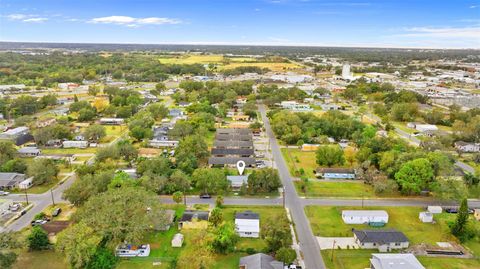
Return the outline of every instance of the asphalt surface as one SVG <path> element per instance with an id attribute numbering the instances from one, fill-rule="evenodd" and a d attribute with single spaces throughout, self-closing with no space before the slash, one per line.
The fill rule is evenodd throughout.
<path id="1" fill-rule="evenodd" d="M 304 211 L 303 204 L 294 187 L 289 171 L 281 153 L 280 148 L 272 131 L 266 112 L 264 105 L 259 105 L 259 109 L 271 147 L 273 158 L 277 166 L 278 172 L 284 187 L 284 193 L 286 202 L 285 205 L 289 210 L 296 230 L 301 251 L 303 254 L 306 269 L 324 269 L 326 267 L 320 254 L 320 248 L 316 239 L 314 236 L 307 218 Z"/>

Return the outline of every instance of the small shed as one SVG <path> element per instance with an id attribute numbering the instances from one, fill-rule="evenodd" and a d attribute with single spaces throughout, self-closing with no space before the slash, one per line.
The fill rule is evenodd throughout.
<path id="1" fill-rule="evenodd" d="M 427 212 L 420 212 L 419 214 L 419 218 L 422 222 L 426 223 L 430 223 L 433 222 L 433 214 L 431 212 L 425 211 Z"/>
<path id="2" fill-rule="evenodd" d="M 171 242 L 171 246 L 177 248 L 182 247 L 184 239 L 184 235 L 180 233 L 176 233 L 178 234 L 175 234 Z"/>
<path id="3" fill-rule="evenodd" d="M 428 206 L 427 209 L 427 211 L 433 214 L 438 214 L 442 213 L 442 207 L 440 206 Z"/>

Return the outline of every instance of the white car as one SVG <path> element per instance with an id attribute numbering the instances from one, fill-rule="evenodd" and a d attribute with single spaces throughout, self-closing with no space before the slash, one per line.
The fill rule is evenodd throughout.
<path id="1" fill-rule="evenodd" d="M 11 193 L 8 192 L 2 191 L 1 191 L 0 192 L 0 196 L 5 196 Z"/>

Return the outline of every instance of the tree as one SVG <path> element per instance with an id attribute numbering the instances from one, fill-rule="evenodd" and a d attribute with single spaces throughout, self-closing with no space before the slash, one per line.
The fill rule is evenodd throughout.
<path id="1" fill-rule="evenodd" d="M 212 225 L 216 227 L 223 222 L 223 214 L 220 208 L 216 207 L 211 211 L 211 213 L 209 218 L 209 222 L 213 224 Z"/>
<path id="2" fill-rule="evenodd" d="M 160 206 L 157 195 L 140 187 L 122 186 L 124 187 L 108 189 L 106 192 L 91 197 L 78 211 L 76 218 L 90 227 L 95 227 L 95 233 L 101 236 L 109 238 L 109 243 L 113 246 L 121 242 L 140 243 L 146 231 L 158 224 L 159 220 L 166 222 L 165 212 Z"/>
<path id="3" fill-rule="evenodd" d="M 13 143 L 9 141 L 0 141 L 0 166 L 6 163 L 6 162 L 15 158 L 17 152 L 15 148 Z"/>
<path id="4" fill-rule="evenodd" d="M 120 140 L 116 145 L 118 152 L 119 156 L 121 157 L 131 165 L 131 161 L 137 158 L 138 156 L 138 150 L 127 140 Z"/>
<path id="5" fill-rule="evenodd" d="M 262 237 L 265 241 L 267 245 L 267 252 L 275 252 L 283 247 L 288 247 L 292 244 L 292 240 L 290 228 L 288 220 L 285 215 L 280 215 L 274 216 L 271 218 L 269 218 L 262 228 Z"/>
<path id="6" fill-rule="evenodd" d="M 43 96 L 42 96 L 39 101 L 40 103 L 42 108 L 48 107 L 49 106 L 53 106 L 57 104 L 57 96 L 54 94 L 48 94 Z"/>
<path id="7" fill-rule="evenodd" d="M 0 252 L 0 268 L 8 269 L 12 268 L 13 264 L 15 264 L 18 255 L 14 252 Z"/>
<path id="8" fill-rule="evenodd" d="M 239 236 L 235 230 L 234 225 L 230 223 L 225 223 L 220 226 L 214 230 L 214 237 L 210 245 L 215 253 L 225 254 L 233 252 L 235 248 L 235 246 L 239 239 Z"/>
<path id="9" fill-rule="evenodd" d="M 451 231 L 452 234 L 461 240 L 463 240 L 462 239 L 466 232 L 469 215 L 468 210 L 467 198 L 463 198 L 461 202 L 459 210 L 454 224 L 450 227 Z"/>
<path id="10" fill-rule="evenodd" d="M 181 203 L 183 199 L 183 193 L 179 191 L 177 191 L 173 193 L 172 197 L 173 201 L 177 204 Z"/>
<path id="11" fill-rule="evenodd" d="M 94 174 L 90 174 L 80 175 L 78 179 L 74 181 L 72 185 L 64 192 L 63 197 L 72 203 L 78 206 L 84 204 L 90 197 L 106 191 L 114 175 L 113 170 L 105 170 L 103 171 L 99 171 Z"/>
<path id="12" fill-rule="evenodd" d="M 26 172 L 28 167 L 26 162 L 25 160 L 16 158 L 8 161 L 2 166 L 0 167 L 0 171 L 5 172 L 9 172 L 24 173 Z"/>
<path id="13" fill-rule="evenodd" d="M 275 258 L 278 260 L 284 263 L 285 264 L 290 264 L 294 262 L 297 257 L 297 255 L 294 249 L 287 247 L 283 247 L 276 251 Z"/>
<path id="14" fill-rule="evenodd" d="M 218 195 L 216 198 L 215 204 L 216 202 L 216 207 L 217 207 L 221 208 L 224 202 L 224 199 L 222 195 Z"/>
<path id="15" fill-rule="evenodd" d="M 33 184 L 37 185 L 46 184 L 50 183 L 58 175 L 59 169 L 53 160 L 49 159 L 34 159 L 32 163 L 29 164 L 27 170 L 27 174 L 33 177 Z"/>
<path id="16" fill-rule="evenodd" d="M 89 85 L 88 90 L 88 94 L 92 96 L 96 96 L 100 91 L 99 87 L 95 85 Z"/>
<path id="17" fill-rule="evenodd" d="M 252 172 L 249 176 L 247 181 L 248 187 L 248 193 L 269 193 L 277 190 L 281 185 L 280 177 L 277 170 L 270 168 L 265 168 L 261 169 L 257 169 Z"/>
<path id="18" fill-rule="evenodd" d="M 339 146 L 335 145 L 323 145 L 318 148 L 316 152 L 316 161 L 318 165 L 331 167 L 335 165 L 343 165 L 345 162 L 344 152 L 343 151 Z"/>
<path id="19" fill-rule="evenodd" d="M 85 268 L 88 269 L 114 269 L 117 262 L 117 258 L 113 255 L 111 251 L 103 247 L 99 247 L 101 248 L 97 248 L 94 254 L 91 259 L 87 264 Z"/>
<path id="20" fill-rule="evenodd" d="M 96 124 L 93 124 L 86 128 L 86 129 L 84 133 L 85 138 L 86 138 L 91 141 L 97 141 L 101 139 L 106 136 L 106 129 L 104 126 Z"/>
<path id="21" fill-rule="evenodd" d="M 167 107 L 165 107 L 165 105 L 158 103 L 153 103 L 147 107 L 148 110 L 152 115 L 155 119 L 159 120 L 164 118 L 168 116 L 169 111 Z"/>
<path id="22" fill-rule="evenodd" d="M 191 174 L 200 164 L 205 163 L 209 155 L 208 146 L 205 141 L 204 137 L 197 135 L 192 135 L 186 137 L 180 141 L 178 147 L 176 148 L 175 155 L 177 167 L 178 167 L 187 174 Z"/>
<path id="23" fill-rule="evenodd" d="M 480 181 L 480 177 L 477 176 L 471 173 L 465 173 L 464 177 L 463 175 L 463 180 L 467 186 L 472 187 L 472 186 L 476 186 L 478 185 Z"/>
<path id="24" fill-rule="evenodd" d="M 419 194 L 422 190 L 426 189 L 429 183 L 433 180 L 434 174 L 430 161 L 424 158 L 419 158 L 411 161 L 407 162 L 401 166 L 400 170 L 394 176 L 396 180 L 400 186 L 402 193 L 407 194 Z"/>
<path id="25" fill-rule="evenodd" d="M 96 252 L 97 248 L 102 240 L 102 236 L 96 235 L 92 227 L 84 223 L 80 222 L 69 227 L 58 234 L 56 247 L 60 251 L 64 253 L 68 262 L 72 268 L 78 269 L 83 268 L 91 261 Z"/>
<path id="26" fill-rule="evenodd" d="M 47 234 L 41 227 L 37 226 L 36 226 L 34 227 L 33 227 L 31 232 L 29 236 L 27 237 L 28 247 L 31 250 L 42 250 L 48 248 L 50 245 Z"/>
<path id="27" fill-rule="evenodd" d="M 219 193 L 223 193 L 227 191 L 230 185 L 223 171 L 219 169 L 201 168 L 194 171 L 192 175 L 192 181 L 195 185 L 202 193 L 215 194 Z"/>
<path id="28" fill-rule="evenodd" d="M 166 90 L 166 88 L 165 84 L 160 82 L 161 83 L 157 83 L 155 86 L 155 88 L 156 90 L 161 92 L 162 91 Z"/>
<path id="29" fill-rule="evenodd" d="M 95 109 L 83 108 L 78 112 L 78 120 L 82 122 L 89 121 L 91 121 L 96 115 Z"/>
<path id="30" fill-rule="evenodd" d="M 355 149 L 351 147 L 347 147 L 344 151 L 344 155 L 347 162 L 352 166 L 356 159 L 356 153 Z"/>
<path id="31" fill-rule="evenodd" d="M 211 268 L 214 261 L 213 256 L 210 249 L 207 244 L 210 236 L 205 229 L 197 229 L 189 231 L 190 243 L 191 251 L 182 251 L 178 257 L 177 266 L 178 269 L 203 268 Z"/>
<path id="32" fill-rule="evenodd" d="M 107 160 L 108 159 L 112 159 L 116 160 L 116 159 L 120 158 L 118 149 L 116 145 L 112 145 L 110 146 L 109 146 L 98 148 L 96 153 L 95 158 L 97 162 L 103 162 Z"/>
<path id="33" fill-rule="evenodd" d="M 461 181 L 455 179 L 447 178 L 442 178 L 433 183 L 432 186 L 434 193 L 435 197 L 437 197 L 441 200 L 449 201 L 454 200 L 459 200 L 464 197 L 468 195 L 468 190 L 465 184 Z"/>

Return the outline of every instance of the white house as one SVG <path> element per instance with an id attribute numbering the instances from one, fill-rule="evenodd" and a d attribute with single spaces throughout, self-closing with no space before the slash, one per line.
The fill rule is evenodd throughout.
<path id="1" fill-rule="evenodd" d="M 430 223 L 433 222 L 433 214 L 430 212 L 420 212 L 419 214 L 419 218 L 422 222 L 426 223 Z"/>
<path id="2" fill-rule="evenodd" d="M 171 242 L 171 246 L 174 247 L 178 247 L 176 248 L 182 247 L 184 239 L 184 235 L 180 233 L 176 233 L 178 234 L 175 234 Z"/>
<path id="3" fill-rule="evenodd" d="M 426 269 L 417 259 L 414 255 L 410 253 L 406 254 L 372 254 L 372 258 L 370 260 L 370 268 L 373 269 Z"/>
<path id="4" fill-rule="evenodd" d="M 389 216 L 387 212 L 383 210 L 343 210 L 342 213 L 342 218 L 345 224 L 366 224 L 374 222 L 375 223 L 388 223 Z"/>
<path id="5" fill-rule="evenodd" d="M 19 149 L 18 150 L 17 152 L 20 157 L 35 157 L 40 155 L 41 154 L 41 150 L 36 147 L 23 147 Z"/>
<path id="6" fill-rule="evenodd" d="M 407 122 L 407 127 L 415 129 L 419 131 L 420 132 L 429 132 L 438 131 L 438 127 L 436 125 L 428 124 L 424 124 L 413 122 L 409 122 L 408 124 Z"/>
<path id="7" fill-rule="evenodd" d="M 443 210 L 441 206 L 428 206 L 427 209 L 427 211 L 433 214 L 438 214 L 442 213 Z"/>
<path id="8" fill-rule="evenodd" d="M 33 177 L 29 177 L 31 178 L 28 178 L 19 183 L 19 189 L 25 190 L 26 189 L 30 188 L 33 184 Z"/>
<path id="9" fill-rule="evenodd" d="M 302 104 L 298 103 L 295 101 L 282 101 L 280 104 L 281 107 L 285 109 L 288 109 L 294 111 L 311 111 L 314 109 L 309 106 L 311 105 L 306 104 Z"/>
<path id="10" fill-rule="evenodd" d="M 149 244 L 137 246 L 128 244 L 123 244 L 125 245 L 119 245 L 116 250 L 116 256 L 121 257 L 148 257 L 150 253 L 150 246 Z"/>
<path id="11" fill-rule="evenodd" d="M 124 119 L 122 118 L 101 118 L 100 120 L 100 124 L 105 125 L 120 125 L 124 123 Z"/>
<path id="12" fill-rule="evenodd" d="M 259 214 L 255 213 L 251 211 L 244 211 L 246 212 L 237 213 L 235 217 L 235 222 L 236 230 L 240 237 L 246 237 L 257 238 L 259 237 L 260 229 L 260 221 Z"/>
<path id="13" fill-rule="evenodd" d="M 462 152 L 480 152 L 480 143 L 470 143 L 462 141 L 456 141 L 454 145 L 456 149 Z"/>
<path id="14" fill-rule="evenodd" d="M 63 148 L 87 148 L 88 146 L 88 141 L 63 141 Z"/>

